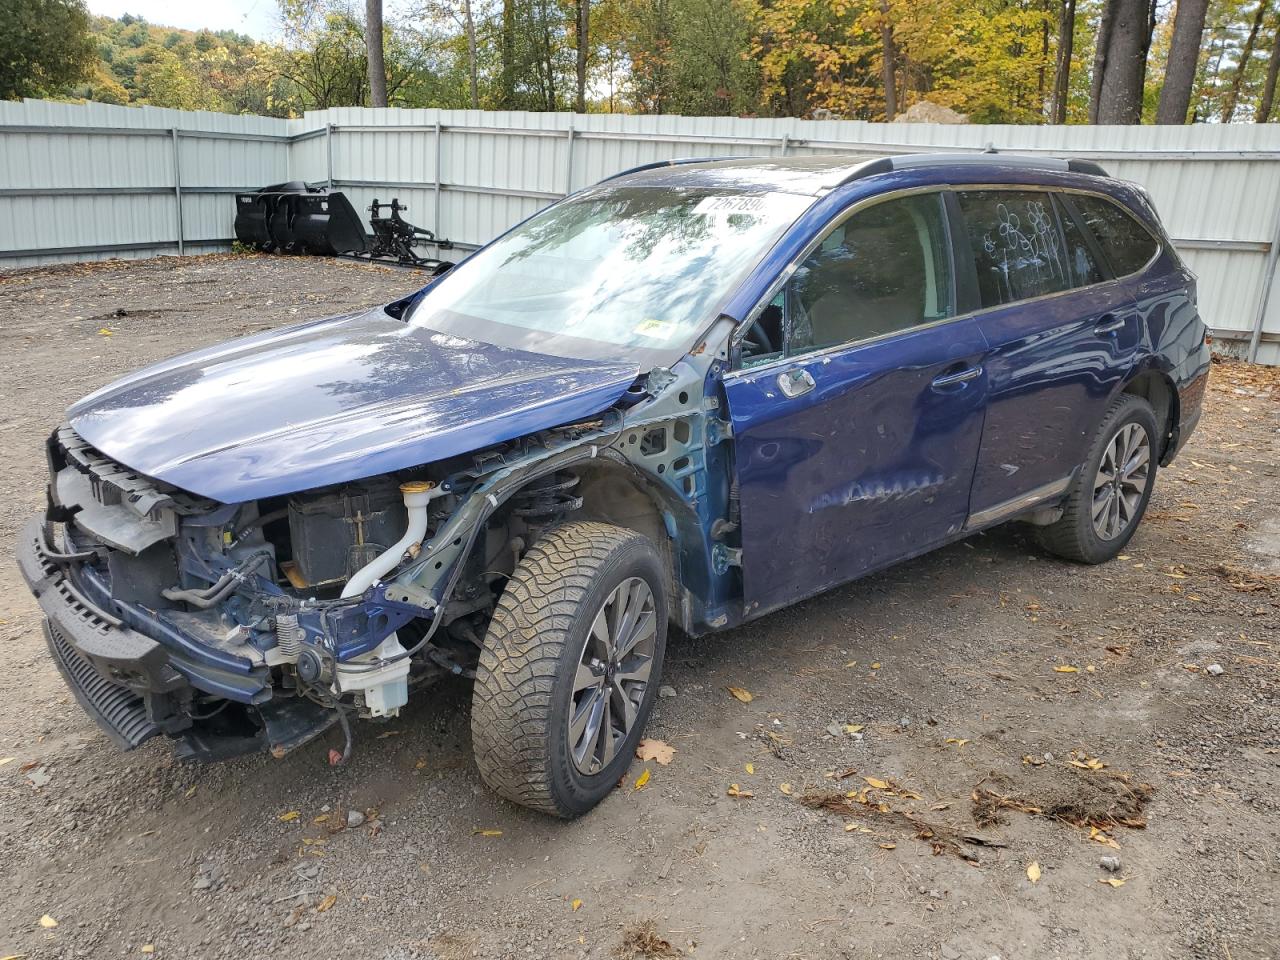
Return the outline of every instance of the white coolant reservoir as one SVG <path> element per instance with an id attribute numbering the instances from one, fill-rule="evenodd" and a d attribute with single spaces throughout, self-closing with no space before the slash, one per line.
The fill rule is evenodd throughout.
<path id="1" fill-rule="evenodd" d="M 403 657 L 385 666 L 370 669 L 370 664 L 393 659 L 406 652 L 394 632 L 376 648 L 368 653 L 338 665 L 334 682 L 335 691 L 340 694 L 351 693 L 359 694 L 372 717 L 395 716 L 407 702 L 407 679 L 410 668 L 409 657 Z M 418 549 L 427 531 L 429 503 L 440 492 L 431 481 L 411 481 L 400 485 L 408 516 L 407 530 L 401 540 L 381 554 L 351 577 L 341 593 L 344 598 L 359 596 L 383 576 L 399 565 L 406 552 Z"/>
<path id="2" fill-rule="evenodd" d="M 409 657 L 402 658 L 393 663 L 374 669 L 369 668 L 370 664 L 394 658 L 406 652 L 394 632 L 376 648 L 368 653 L 338 665 L 334 683 L 335 691 L 340 694 L 352 693 L 359 694 L 372 717 L 397 716 L 399 709 L 407 703 L 408 695 L 407 680 L 410 668 Z"/>

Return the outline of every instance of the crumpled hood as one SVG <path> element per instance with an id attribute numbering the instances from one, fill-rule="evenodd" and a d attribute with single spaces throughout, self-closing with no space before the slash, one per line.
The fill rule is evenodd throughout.
<path id="1" fill-rule="evenodd" d="M 401 322 L 378 308 L 365 313 L 308 323 L 194 352 L 143 369 L 84 398 L 67 411 L 71 426 L 102 453 L 145 475 L 222 502 L 240 502 L 354 480 L 443 459 L 597 413 L 619 399 L 640 373 L 636 363 L 558 358 L 460 338 Z"/>

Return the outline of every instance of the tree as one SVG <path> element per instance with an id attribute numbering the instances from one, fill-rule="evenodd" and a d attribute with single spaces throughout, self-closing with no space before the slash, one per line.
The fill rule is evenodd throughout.
<path id="1" fill-rule="evenodd" d="M 889 0 L 880 0 L 880 28 L 882 64 L 881 69 L 882 82 L 884 90 L 884 119 L 891 122 L 897 114 L 895 63 L 897 57 L 893 24 L 890 14 Z"/>
<path id="2" fill-rule="evenodd" d="M 282 51 L 278 63 L 279 73 L 294 87 L 304 109 L 324 109 L 337 106 L 363 106 L 367 87 L 367 53 L 363 26 L 346 13 L 315 8 L 298 0 L 287 0 L 282 4 L 289 46 Z"/>
<path id="3" fill-rule="evenodd" d="M 575 12 L 575 33 L 574 37 L 576 58 L 576 93 L 575 108 L 578 113 L 586 113 L 586 97 L 590 28 L 590 18 L 591 4 L 590 0 L 574 0 Z"/>
<path id="4" fill-rule="evenodd" d="M 365 27 L 370 105 L 374 107 L 387 107 L 387 77 L 384 59 L 384 49 L 382 0 L 366 0 L 366 20 Z"/>
<path id="5" fill-rule="evenodd" d="M 1076 11 L 1076 0 L 1060 0 L 1061 6 L 1059 20 L 1058 38 L 1053 87 L 1051 98 L 1050 122 L 1056 124 L 1065 124 L 1067 120 L 1071 67 L 1074 48 L 1074 34 Z"/>
<path id="6" fill-rule="evenodd" d="M 90 22 L 83 0 L 5 0 L 5 10 L 0 16 L 0 99 L 17 99 L 62 94 L 67 88 L 92 77 L 97 60 L 95 44 L 89 32 Z"/>
<path id="7" fill-rule="evenodd" d="M 1197 68 L 1209 0 L 1178 0 L 1171 44 L 1166 63 L 1156 120 L 1157 124 L 1183 124 L 1188 122 L 1188 114 Z"/>
<path id="8" fill-rule="evenodd" d="M 1107 0 L 1097 38 L 1089 122 L 1100 124 L 1137 124 L 1141 118 L 1147 54 L 1154 25 L 1155 7 L 1154 0 Z"/>
<path id="9" fill-rule="evenodd" d="M 1272 42 L 1267 72 L 1262 92 L 1255 115 L 1256 122 L 1267 123 L 1273 107 L 1278 77 L 1280 73 L 1280 8 L 1276 14 L 1272 35 Z"/>
<path id="10" fill-rule="evenodd" d="M 1238 103 L 1242 83 L 1251 63 L 1258 36 L 1267 10 L 1267 0 L 1259 0 L 1256 12 L 1251 24 L 1251 27 L 1239 56 L 1228 93 L 1224 100 L 1221 111 L 1221 118 L 1224 123 L 1230 122 L 1234 116 Z"/>

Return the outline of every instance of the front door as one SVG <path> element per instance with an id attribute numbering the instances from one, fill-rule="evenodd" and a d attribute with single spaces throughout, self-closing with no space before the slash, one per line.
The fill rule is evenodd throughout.
<path id="1" fill-rule="evenodd" d="M 740 369 L 725 377 L 724 386 L 734 434 L 745 598 L 749 616 L 774 609 L 925 550 L 958 533 L 964 526 L 982 425 L 987 379 L 981 363 L 987 344 L 973 319 L 954 319 L 955 299 L 948 233 L 940 194 L 918 194 L 885 200 L 860 210 L 828 231 L 763 312 L 783 310 L 781 350 L 775 352 L 768 330 L 752 338 Z"/>

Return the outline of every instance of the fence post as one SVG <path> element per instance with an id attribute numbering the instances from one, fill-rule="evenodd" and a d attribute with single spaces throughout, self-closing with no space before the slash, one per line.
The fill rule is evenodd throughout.
<path id="1" fill-rule="evenodd" d="M 437 114 L 437 118 L 434 127 L 434 145 L 435 149 L 434 170 L 434 232 L 437 238 L 443 237 L 441 226 L 442 172 L 442 127 Z"/>
<path id="2" fill-rule="evenodd" d="M 566 177 L 565 192 L 566 196 L 573 192 L 573 160 L 575 136 L 575 131 L 573 117 L 571 114 L 569 121 L 569 126 L 567 132 L 567 144 Z"/>
<path id="3" fill-rule="evenodd" d="M 328 189 L 332 189 L 334 185 L 334 173 L 333 156 L 332 135 L 334 131 L 334 124 L 326 122 L 325 135 L 326 163 L 326 180 Z"/>
<path id="4" fill-rule="evenodd" d="M 180 143 L 178 127 L 170 127 L 174 173 L 174 183 L 175 215 L 178 253 L 179 257 L 185 255 L 181 167 L 180 158 Z"/>
<path id="5" fill-rule="evenodd" d="M 784 157 L 788 155 L 790 140 L 789 134 L 785 134 L 781 137 L 780 144 L 780 155 Z"/>
<path id="6" fill-rule="evenodd" d="M 1249 362 L 1256 362 L 1271 294 L 1277 269 L 1277 262 L 1280 257 L 1280 211 L 1277 211 L 1277 224 L 1267 256 L 1260 296 L 1254 320 L 1247 356 Z"/>

